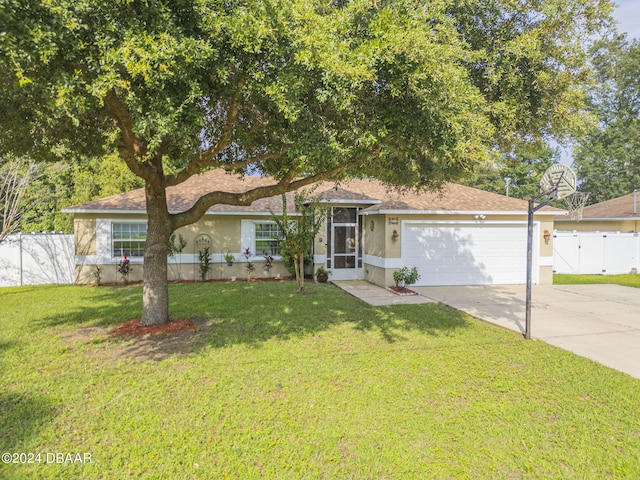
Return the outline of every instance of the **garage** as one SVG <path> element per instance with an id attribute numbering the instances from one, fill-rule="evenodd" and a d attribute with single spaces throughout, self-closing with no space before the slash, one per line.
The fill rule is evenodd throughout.
<path id="1" fill-rule="evenodd" d="M 420 286 L 509 284 L 522 284 L 526 282 L 527 223 L 456 223 L 412 222 L 406 220 L 403 224 L 403 231 L 401 247 L 403 264 L 410 267 L 417 266 L 421 277 L 415 285 Z"/>

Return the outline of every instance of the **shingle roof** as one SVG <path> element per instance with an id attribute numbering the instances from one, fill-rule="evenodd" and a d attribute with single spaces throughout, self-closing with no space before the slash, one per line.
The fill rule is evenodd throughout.
<path id="1" fill-rule="evenodd" d="M 640 219 L 640 196 L 635 193 L 631 193 L 626 195 L 598 203 L 588 206 L 584 208 L 582 218 L 583 220 L 608 219 Z M 634 202 L 635 204 L 635 213 L 634 210 Z"/>
<path id="2" fill-rule="evenodd" d="M 453 212 L 468 211 L 527 212 L 526 201 L 456 184 L 446 184 L 441 191 L 398 191 L 376 180 L 370 179 L 355 179 L 336 184 L 332 182 L 321 182 L 305 189 L 306 193 L 331 201 L 361 202 L 365 204 L 372 204 L 364 212 L 412 211 Z M 256 187 L 276 183 L 272 178 L 246 176 L 242 177 L 219 170 L 215 170 L 194 176 L 182 184 L 167 189 L 167 201 L 169 210 L 173 212 L 184 211 L 191 207 L 200 196 L 212 190 L 217 190 L 234 193 L 243 192 Z M 145 212 L 144 188 L 132 191 L 70 207 L 64 210 L 71 213 L 109 211 L 134 212 Z M 243 212 L 247 213 L 282 212 L 282 202 L 281 195 L 258 200 L 249 206 L 242 207 L 221 204 L 210 207 L 209 212 L 228 213 Z M 289 210 L 294 210 L 293 193 L 288 193 L 287 200 Z M 544 207 L 549 212 L 561 213 L 561 210 Z"/>

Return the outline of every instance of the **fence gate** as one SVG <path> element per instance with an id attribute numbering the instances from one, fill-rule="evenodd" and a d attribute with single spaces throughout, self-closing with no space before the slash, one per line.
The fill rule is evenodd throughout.
<path id="1" fill-rule="evenodd" d="M 640 238 L 637 233 L 603 232 L 585 232 L 555 231 L 554 236 L 554 273 L 579 274 L 623 274 L 637 272 L 640 266 L 639 262 L 640 252 Z"/>

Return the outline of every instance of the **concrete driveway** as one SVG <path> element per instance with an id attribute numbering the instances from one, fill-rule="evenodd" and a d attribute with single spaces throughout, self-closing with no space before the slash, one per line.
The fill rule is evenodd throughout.
<path id="1" fill-rule="evenodd" d="M 531 336 L 631 375 L 640 379 L 640 289 L 613 285 L 554 285 L 554 286 L 533 286 L 532 300 Z M 509 286 L 423 287 L 412 287 L 417 293 L 451 306 L 483 320 L 525 334 L 525 285 Z"/>

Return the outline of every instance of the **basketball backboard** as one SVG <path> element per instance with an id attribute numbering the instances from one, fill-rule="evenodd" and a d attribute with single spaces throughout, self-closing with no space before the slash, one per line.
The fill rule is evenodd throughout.
<path id="1" fill-rule="evenodd" d="M 572 194 L 576 191 L 576 175 L 570 167 L 562 164 L 555 164 L 548 168 L 543 175 L 540 183 L 541 193 L 549 192 L 553 194 L 555 199 L 562 199 Z"/>

